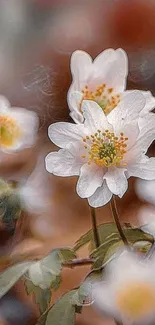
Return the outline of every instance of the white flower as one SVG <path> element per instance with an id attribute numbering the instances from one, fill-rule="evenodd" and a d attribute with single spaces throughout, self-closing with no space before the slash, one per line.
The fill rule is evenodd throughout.
<path id="1" fill-rule="evenodd" d="M 140 120 L 144 121 L 139 124 L 138 119 L 139 113 L 143 108 L 145 104 L 145 98 L 140 92 L 135 91 L 128 94 L 124 99 L 107 117 L 98 104 L 93 101 L 83 101 L 83 112 L 85 120 L 83 124 L 74 124 L 62 122 L 53 124 L 49 128 L 49 137 L 55 144 L 61 148 L 58 152 L 52 152 L 46 158 L 46 167 L 48 171 L 58 176 L 68 176 L 79 175 L 79 179 L 77 185 L 77 193 L 82 198 L 88 198 L 89 204 L 94 207 L 98 207 L 106 204 L 111 198 L 113 193 L 121 198 L 126 191 L 128 186 L 127 180 L 131 175 L 145 179 L 151 179 L 155 178 L 155 158 L 148 158 L 145 154 L 149 146 L 155 137 L 155 117 L 151 115 L 149 119 L 147 116 L 147 125 L 144 117 Z"/>
<path id="2" fill-rule="evenodd" d="M 38 118 L 35 112 L 27 110 L 24 108 L 20 108 L 10 107 L 10 104 L 6 98 L 0 95 L 0 150 L 6 152 L 14 151 L 32 146 L 36 139 L 36 135 L 38 127 Z"/>
<path id="3" fill-rule="evenodd" d="M 135 187 L 136 193 L 137 195 L 140 199 L 155 205 L 155 180 L 148 180 L 150 181 L 138 179 L 136 182 Z"/>
<path id="4" fill-rule="evenodd" d="M 144 206 L 140 208 L 138 212 L 138 216 L 137 216 L 139 220 L 141 225 L 141 229 L 145 232 L 146 232 L 150 234 L 155 238 L 155 207 L 153 206 Z"/>
<path id="5" fill-rule="evenodd" d="M 39 159 L 34 170 L 33 171 L 26 181 L 22 180 L 19 181 L 19 185 L 17 189 L 16 188 L 16 192 L 20 199 L 21 203 L 21 204 L 25 210 L 32 214 L 41 214 L 49 212 L 51 206 L 50 199 L 50 190 L 47 176 L 41 161 L 41 159 Z"/>
<path id="6" fill-rule="evenodd" d="M 93 62 L 89 54 L 83 51 L 76 51 L 72 54 L 71 61 L 71 70 L 73 81 L 69 90 L 68 95 L 68 102 L 71 113 L 70 114 L 74 121 L 81 123 L 83 122 L 82 103 L 84 99 L 94 100 L 102 107 L 103 111 L 107 114 L 119 103 L 120 99 L 120 95 L 124 90 L 126 86 L 126 81 L 128 70 L 128 65 L 126 53 L 121 49 L 113 50 L 115 49 L 107 49 L 98 55 Z"/>
<path id="7" fill-rule="evenodd" d="M 82 103 L 84 99 L 93 100 L 98 103 L 103 110 L 106 115 L 117 106 L 119 102 L 123 100 L 128 91 L 125 91 L 126 86 L 126 82 L 128 71 L 128 61 L 126 53 L 123 49 L 107 49 L 98 55 L 93 62 L 89 54 L 83 51 L 76 51 L 72 54 L 71 61 L 71 71 L 73 79 L 72 83 L 68 92 L 68 103 L 70 110 L 70 115 L 76 123 L 83 123 L 84 119 L 82 109 Z M 146 99 L 146 104 L 144 108 L 141 113 L 141 117 L 152 110 L 155 106 L 155 98 L 152 96 L 150 91 L 144 91 L 142 92 Z"/>
<path id="8" fill-rule="evenodd" d="M 126 251 L 118 257 L 108 264 L 105 269 L 103 277 L 103 282 L 99 282 L 94 285 L 93 296 L 96 306 L 100 311 L 108 314 L 124 324 L 147 324 L 151 322 L 155 319 L 155 288 L 154 265 L 154 261 L 143 261 L 135 255 Z"/>

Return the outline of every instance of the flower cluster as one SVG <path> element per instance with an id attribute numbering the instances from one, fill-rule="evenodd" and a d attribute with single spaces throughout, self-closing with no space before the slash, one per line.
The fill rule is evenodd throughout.
<path id="1" fill-rule="evenodd" d="M 49 136 L 53 143 L 60 147 L 60 151 L 50 153 L 46 158 L 46 167 L 48 171 L 58 176 L 79 176 L 77 184 L 77 193 L 82 198 L 87 198 L 90 206 L 95 207 L 102 206 L 109 202 L 113 194 L 122 197 L 128 188 L 128 178 L 132 176 L 138 177 L 147 180 L 155 179 L 155 158 L 149 158 L 146 154 L 148 148 L 155 138 L 155 116 L 151 112 L 155 106 L 155 99 L 149 91 L 130 90 L 126 90 L 126 82 L 128 70 L 128 62 L 126 54 L 122 49 L 107 49 L 100 54 L 93 62 L 88 54 L 82 51 L 76 51 L 72 54 L 71 61 L 71 71 L 73 79 L 72 83 L 68 92 L 68 103 L 70 110 L 70 115 L 76 124 L 61 122 L 52 124 L 49 128 Z"/>

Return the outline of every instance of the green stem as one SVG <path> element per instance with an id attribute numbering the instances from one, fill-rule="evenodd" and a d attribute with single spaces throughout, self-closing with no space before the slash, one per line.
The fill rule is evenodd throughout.
<path id="1" fill-rule="evenodd" d="M 112 198 L 110 202 L 111 209 L 114 220 L 118 230 L 120 236 L 123 242 L 126 246 L 130 246 L 129 245 L 128 241 L 124 233 L 121 225 L 119 219 L 119 215 L 117 210 L 116 203 L 114 196 L 112 196 Z"/>
<path id="2" fill-rule="evenodd" d="M 98 248 L 100 245 L 100 241 L 97 227 L 96 216 L 95 209 L 92 207 L 90 207 L 91 214 L 92 226 L 94 238 L 94 240 L 96 248 Z"/>

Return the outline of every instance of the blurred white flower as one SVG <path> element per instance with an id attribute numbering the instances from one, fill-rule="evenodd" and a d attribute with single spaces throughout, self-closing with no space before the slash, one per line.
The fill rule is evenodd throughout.
<path id="1" fill-rule="evenodd" d="M 145 201 L 147 202 L 155 205 L 155 179 L 153 180 L 144 180 L 138 179 L 135 184 L 135 190 L 137 195 L 140 199 Z"/>
<path id="2" fill-rule="evenodd" d="M 155 288 L 154 265 L 154 261 L 147 260 L 142 260 L 137 256 L 131 253 L 124 251 L 121 255 L 117 257 L 111 262 L 107 265 L 104 272 L 103 281 L 98 283 L 94 284 L 93 293 L 93 297 L 95 301 L 96 306 L 100 311 L 108 314 L 124 324 L 147 324 L 152 322 L 155 318 Z"/>
<path id="3" fill-rule="evenodd" d="M 0 150 L 4 152 L 11 152 L 25 148 L 30 147 L 34 144 L 35 141 L 39 123 L 38 118 L 35 112 L 27 110 L 24 108 L 20 108 L 10 107 L 10 104 L 6 98 L 0 95 Z"/>
<path id="4" fill-rule="evenodd" d="M 106 115 L 110 113 L 124 98 L 129 92 L 131 93 L 134 91 L 125 91 L 126 87 L 126 82 L 128 71 L 128 59 L 126 54 L 123 49 L 107 49 L 98 55 L 93 62 L 89 54 L 83 51 L 76 51 L 72 53 L 71 60 L 71 71 L 73 79 L 72 83 L 68 92 L 68 103 L 70 110 L 70 115 L 76 123 L 83 123 L 84 119 L 82 109 L 82 104 L 83 100 L 92 100 L 98 103 Z M 146 100 L 146 104 L 142 111 L 141 110 L 140 116 L 143 116 L 152 110 L 155 106 L 155 99 L 152 95 L 150 91 L 142 91 L 143 95 L 144 95 Z"/>
<path id="5" fill-rule="evenodd" d="M 44 168 L 43 164 L 41 163 L 41 159 L 39 159 L 37 163 L 35 168 L 27 180 L 24 181 L 20 180 L 19 185 L 16 191 L 20 199 L 22 205 L 25 210 L 32 214 L 40 214 L 48 213 L 50 209 L 51 204 L 50 203 L 50 189 L 48 181 L 47 173 Z"/>
<path id="6" fill-rule="evenodd" d="M 145 232 L 146 232 L 150 234 L 154 237 L 155 237 L 155 207 L 150 205 L 148 206 L 143 206 L 139 209 L 137 217 L 138 217 L 141 227 L 141 229 Z"/>
<path id="7" fill-rule="evenodd" d="M 62 122 L 53 124 L 49 127 L 49 136 L 52 141 L 62 149 L 57 152 L 53 152 L 47 155 L 46 160 L 46 167 L 48 171 L 58 176 L 68 176 L 79 175 L 79 179 L 77 185 L 77 193 L 82 198 L 88 198 L 89 204 L 94 207 L 98 207 L 106 204 L 111 198 L 113 193 L 121 198 L 128 188 L 127 180 L 131 175 L 145 179 L 153 179 L 155 176 L 155 158 L 148 158 L 145 154 L 149 146 L 155 137 L 155 116 L 147 118 L 147 125 L 145 118 L 142 118 L 143 122 L 139 125 L 138 119 L 139 113 L 143 108 L 145 104 L 145 98 L 140 92 L 135 91 L 128 94 L 111 113 L 106 116 L 100 106 L 95 101 L 83 101 L 83 112 L 85 120 L 83 124 L 74 124 Z M 142 124 L 146 124 L 144 128 Z"/>

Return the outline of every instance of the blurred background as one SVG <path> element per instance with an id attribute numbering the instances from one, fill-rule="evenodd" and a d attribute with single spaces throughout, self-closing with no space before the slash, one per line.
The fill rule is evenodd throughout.
<path id="1" fill-rule="evenodd" d="M 109 47 L 116 48 L 121 47 L 127 52 L 129 59 L 128 89 L 136 89 L 151 90 L 155 96 L 155 0 L 42 0 L 0 0 L 0 93 L 6 96 L 10 101 L 12 106 L 23 107 L 36 111 L 40 119 L 39 139 L 35 147 L 24 150 L 20 153 L 3 157 L 1 164 L 0 175 L 11 179 L 15 175 L 22 177 L 31 174 L 40 151 L 44 156 L 49 152 L 55 149 L 47 136 L 47 127 L 53 122 L 69 120 L 69 113 L 66 100 L 66 95 L 71 82 L 70 67 L 70 57 L 73 51 L 77 49 L 85 50 L 93 57 L 97 56 L 100 52 Z M 27 214 L 23 214 L 17 225 L 16 231 L 13 238 L 8 230 L 1 228 L 0 243 L 2 249 L 14 252 L 22 251 L 30 255 L 38 251 L 44 254 L 55 247 L 70 246 L 84 233 L 90 228 L 90 219 L 88 206 L 86 201 L 79 198 L 75 192 L 76 178 L 58 178 L 47 174 L 49 185 L 49 194 L 51 206 L 50 212 L 44 215 L 32 216 Z M 36 324 L 37 307 L 33 303 L 33 299 L 28 299 L 21 281 L 0 301 L 0 324 L 22 324 L 25 319 L 25 324 Z M 129 183 L 129 189 L 122 200 L 118 200 L 118 207 L 122 221 L 137 223 L 137 213 L 144 202 L 140 202 L 135 193 L 134 186 L 135 180 L 131 179 Z M 63 271 L 63 282 L 60 288 L 53 297 L 54 300 L 69 289 L 78 285 L 88 270 L 87 266 L 76 269 Z M 111 323 L 113 321 L 101 318 L 91 307 L 86 307 L 81 315 L 77 315 L 77 325 L 93 325 L 95 321 L 98 325 Z M 110 209 L 108 205 L 97 210 L 98 223 L 106 222 L 111 220 Z M 86 248 L 81 252 L 81 256 L 87 256 L 88 252 Z M 154 156 L 154 145 L 150 149 L 150 153 Z"/>

